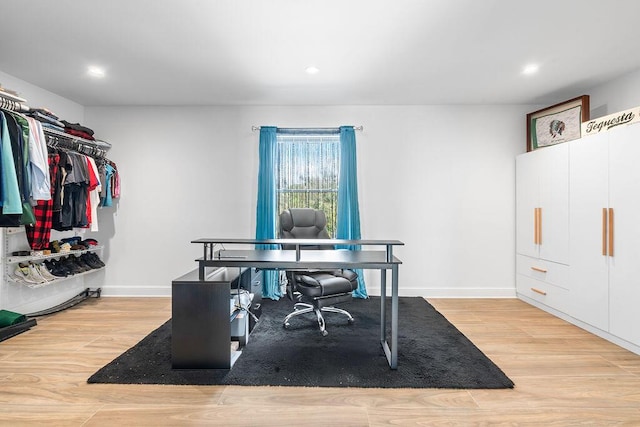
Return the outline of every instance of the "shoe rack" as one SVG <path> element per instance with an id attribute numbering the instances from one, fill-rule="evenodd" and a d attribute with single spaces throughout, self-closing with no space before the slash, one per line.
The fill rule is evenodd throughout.
<path id="1" fill-rule="evenodd" d="M 49 278 L 36 283 L 31 283 L 16 277 L 15 270 L 20 265 L 41 264 L 46 261 L 59 260 L 71 256 L 77 257 L 89 253 L 101 253 L 104 248 L 101 244 L 84 249 L 63 251 L 44 255 L 15 256 L 11 255 L 25 246 L 26 237 L 24 227 L 2 228 L 3 249 L 2 254 L 2 266 L 3 286 L 17 286 L 32 289 L 28 292 L 30 298 L 37 298 L 37 294 L 40 288 L 47 288 L 46 295 L 50 296 L 56 292 L 52 285 L 78 278 L 104 270 L 105 267 L 96 268 L 62 277 Z M 92 290 L 87 288 L 74 297 L 58 305 L 34 313 L 30 313 L 29 316 L 50 314 L 70 307 L 89 297 L 100 297 L 101 289 Z M 1 294 L 0 307 L 8 306 L 11 301 L 1 301 L 9 294 L 8 289 L 3 289 Z"/>

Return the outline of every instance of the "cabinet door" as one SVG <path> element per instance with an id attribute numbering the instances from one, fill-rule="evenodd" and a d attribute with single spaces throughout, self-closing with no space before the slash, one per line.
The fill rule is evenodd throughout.
<path id="1" fill-rule="evenodd" d="M 614 213 L 614 230 L 613 255 L 610 259 L 609 274 L 610 333 L 640 346 L 640 260 L 639 256 L 640 236 L 640 168 L 638 164 L 640 157 L 640 125 L 636 124 L 609 131 L 609 149 L 610 205 Z"/>
<path id="2" fill-rule="evenodd" d="M 568 226 L 569 216 L 568 188 L 569 182 L 568 171 L 569 165 L 567 144 L 560 144 L 521 155 L 516 158 L 516 249 L 519 254 L 564 264 L 568 264 Z M 535 241 L 536 227 L 535 209 L 539 209 L 539 244 Z"/>
<path id="3" fill-rule="evenodd" d="M 608 208 L 608 134 L 604 133 L 599 135 L 589 136 L 569 143 L 570 147 L 570 194 L 569 198 L 570 206 L 570 280 L 570 302 L 568 306 L 568 314 L 603 330 L 608 330 L 608 256 L 603 253 L 603 209 Z"/>
<path id="4" fill-rule="evenodd" d="M 519 254 L 537 258 L 539 252 L 538 247 L 534 240 L 535 227 L 534 212 L 539 203 L 539 183 L 538 160 L 540 152 L 530 152 L 516 157 L 516 250 Z"/>
<path id="5" fill-rule="evenodd" d="M 569 147 L 566 143 L 542 149 L 538 158 L 539 182 L 540 231 L 539 257 L 545 260 L 568 265 L 569 259 L 569 154 Z"/>

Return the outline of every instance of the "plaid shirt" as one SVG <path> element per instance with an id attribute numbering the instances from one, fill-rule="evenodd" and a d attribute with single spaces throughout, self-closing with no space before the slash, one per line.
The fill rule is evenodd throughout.
<path id="1" fill-rule="evenodd" d="M 49 248 L 51 230 L 52 228 L 54 201 L 56 186 L 52 184 L 51 188 L 52 198 L 49 200 L 39 200 L 37 205 L 33 207 L 34 214 L 36 221 L 35 226 L 25 225 L 28 242 L 32 250 L 41 250 Z M 58 154 L 52 152 L 48 157 L 50 179 L 52 183 L 56 183 L 59 171 L 59 162 L 60 158 Z"/>

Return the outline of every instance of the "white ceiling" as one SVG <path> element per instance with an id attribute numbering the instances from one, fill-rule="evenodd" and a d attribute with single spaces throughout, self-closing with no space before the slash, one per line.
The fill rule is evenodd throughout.
<path id="1" fill-rule="evenodd" d="M 587 89 L 640 68 L 639 40 L 640 0 L 160 0 L 0 0 L 0 70 L 84 105 L 281 105 L 406 104 L 551 104 L 580 95 Z M 108 74 L 100 81 L 85 75 L 88 65 L 102 65 Z M 540 63 L 540 72 L 533 76 L 522 76 L 521 69 L 529 62 Z M 313 76 L 304 72 L 307 66 L 316 65 L 321 71 Z"/>

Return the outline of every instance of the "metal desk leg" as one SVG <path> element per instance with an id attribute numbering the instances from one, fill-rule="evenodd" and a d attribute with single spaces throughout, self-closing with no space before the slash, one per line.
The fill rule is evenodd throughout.
<path id="1" fill-rule="evenodd" d="M 381 318 L 380 327 L 380 340 L 384 347 L 386 340 L 386 306 L 385 302 L 386 298 L 386 277 L 387 273 L 385 269 L 381 269 L 381 303 L 380 320 Z"/>
<path id="2" fill-rule="evenodd" d="M 386 338 L 386 310 L 385 306 L 386 302 L 386 270 L 382 270 L 381 283 L 381 343 L 391 369 L 397 369 L 398 361 L 397 362 L 398 346 L 398 265 L 392 265 L 392 284 L 391 307 L 391 342 L 389 343 Z"/>
<path id="3" fill-rule="evenodd" d="M 397 369 L 398 361 L 397 362 L 398 350 L 398 272 L 398 265 L 392 265 L 392 302 L 391 325 L 391 357 L 389 361 L 391 369 Z"/>

